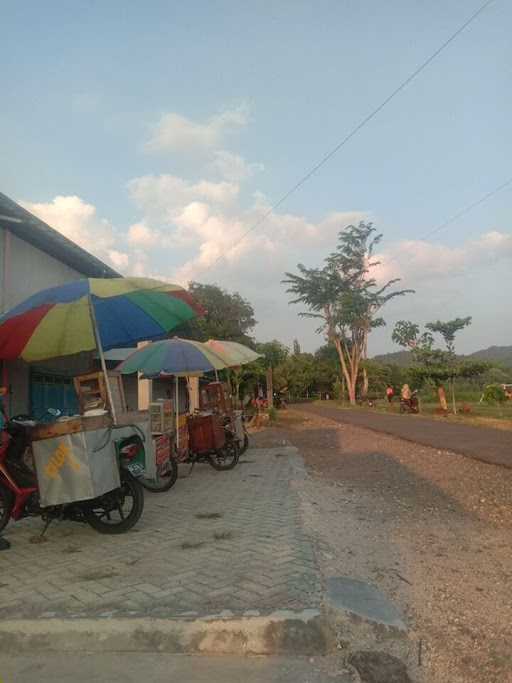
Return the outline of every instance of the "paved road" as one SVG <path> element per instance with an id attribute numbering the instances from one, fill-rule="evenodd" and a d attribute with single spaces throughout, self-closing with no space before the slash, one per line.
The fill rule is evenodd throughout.
<path id="1" fill-rule="evenodd" d="M 8 683 L 99 683 L 139 683 L 144 680 L 153 683 L 168 683 L 173 680 L 185 683 L 261 683 L 351 683 L 352 677 L 344 673 L 338 673 L 341 667 L 325 658 L 316 658 L 312 661 L 298 657 L 197 657 L 151 653 L 104 653 L 100 654 L 46 653 L 42 655 L 5 656 L 0 663 L 0 681 Z"/>
<path id="2" fill-rule="evenodd" d="M 250 449 L 233 471 L 217 472 L 208 465 L 198 465 L 188 478 L 189 465 L 180 467 L 180 479 L 168 493 L 146 493 L 144 514 L 133 531 L 117 536 L 103 536 L 87 526 L 69 522 L 54 523 L 49 527 L 46 543 L 31 543 L 41 529 L 42 520 L 30 518 L 7 525 L 4 535 L 12 544 L 12 548 L 0 553 L 0 614 L 5 618 L 143 616 L 165 617 L 196 614 L 201 616 L 229 610 L 236 615 L 252 610 L 300 609 L 320 606 L 321 587 L 312 545 L 302 526 L 298 496 L 292 486 L 293 479 L 304 476 L 303 462 L 293 449 Z"/>
<path id="3" fill-rule="evenodd" d="M 333 405 L 301 404 L 293 407 L 299 410 L 316 414 L 342 423 L 346 423 L 393 435 L 406 440 L 439 449 L 453 451 L 489 463 L 512 468 L 512 432 L 504 430 L 445 422 L 412 415 L 391 415 L 365 410 L 345 410 Z"/>

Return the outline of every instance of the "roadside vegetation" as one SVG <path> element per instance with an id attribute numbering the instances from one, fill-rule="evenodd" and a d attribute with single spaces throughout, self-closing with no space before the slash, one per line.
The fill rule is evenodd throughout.
<path id="1" fill-rule="evenodd" d="M 406 351 L 372 359 L 368 358 L 368 339 L 372 329 L 385 325 L 381 312 L 386 303 L 397 296 L 412 295 L 412 290 L 396 289 L 396 280 L 378 286 L 372 276 L 372 270 L 377 264 L 372 253 L 381 238 L 370 224 L 361 223 L 341 231 L 337 248 L 326 258 L 322 269 L 311 269 L 298 265 L 299 274 L 287 274 L 285 282 L 294 300 L 304 303 L 306 315 L 318 321 L 320 338 L 326 342 L 313 353 L 303 352 L 299 339 L 289 348 L 278 340 L 262 342 L 254 338 L 255 314 L 252 304 L 236 292 L 229 292 L 215 285 L 192 282 L 189 286 L 194 296 L 208 312 L 205 317 L 191 322 L 175 332 L 179 336 L 205 341 L 211 337 L 246 343 L 262 355 L 258 361 L 239 369 L 220 373 L 222 379 L 231 383 L 233 395 L 250 406 L 250 399 L 266 391 L 267 372 L 272 369 L 273 391 L 288 403 L 329 399 L 341 407 L 399 413 L 400 388 L 405 384 L 418 391 L 421 415 L 512 429 L 512 401 L 503 389 L 502 385 L 512 385 L 512 347 L 492 347 L 477 358 L 468 358 L 456 354 L 456 340 L 459 333 L 471 324 L 471 317 L 461 317 L 446 321 L 437 320 L 426 324 L 423 330 L 413 321 L 399 321 L 390 333 L 391 338 Z M 394 389 L 394 398 L 390 405 L 385 398 L 388 386 Z"/>

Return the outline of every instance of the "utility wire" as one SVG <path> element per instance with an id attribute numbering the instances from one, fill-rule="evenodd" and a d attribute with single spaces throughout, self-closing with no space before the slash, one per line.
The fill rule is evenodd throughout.
<path id="1" fill-rule="evenodd" d="M 301 187 L 344 146 L 351 139 L 368 123 L 392 100 L 403 90 L 446 48 L 495 0 L 487 0 L 446 40 L 389 95 L 369 114 L 365 117 L 332 149 L 267 210 L 264 214 L 243 233 L 240 238 L 229 247 L 225 253 L 219 255 L 203 272 L 209 271 L 228 253 L 241 243 L 249 234 L 266 221 L 269 216 L 293 194 Z"/>
<path id="2" fill-rule="evenodd" d="M 512 184 L 512 177 L 487 193 L 477 200 L 467 205 L 452 216 L 422 236 L 419 237 L 418 240 L 424 240 L 439 232 L 469 212 Z M 386 265 L 398 259 L 400 255 L 395 255 L 385 261 Z"/>

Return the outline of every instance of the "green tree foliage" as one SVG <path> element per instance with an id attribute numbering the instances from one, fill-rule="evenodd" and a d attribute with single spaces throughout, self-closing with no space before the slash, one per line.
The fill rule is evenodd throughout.
<path id="1" fill-rule="evenodd" d="M 356 388 L 361 360 L 366 358 L 368 337 L 371 330 L 386 323 L 378 313 L 386 303 L 396 296 L 401 296 L 414 290 L 390 290 L 399 281 L 394 278 L 381 287 L 371 275 L 371 271 L 379 263 L 373 259 L 374 250 L 382 238 L 370 224 L 362 222 L 357 226 L 350 225 L 339 233 L 337 249 L 325 259 L 323 268 L 308 268 L 298 263 L 298 274 L 287 273 L 283 283 L 287 285 L 287 291 L 294 296 L 290 303 L 301 303 L 308 309 L 300 315 L 322 321 L 318 331 L 324 333 L 337 352 L 342 372 L 346 382 L 351 404 L 356 403 Z"/>
<path id="2" fill-rule="evenodd" d="M 254 342 L 253 347 L 262 357 L 252 363 L 243 366 L 237 370 L 231 371 L 233 388 L 235 396 L 250 394 L 254 394 L 256 387 L 265 383 L 266 379 L 266 373 L 268 368 L 276 368 L 286 361 L 289 355 L 289 351 L 287 347 L 276 339 L 269 342 L 260 343 Z"/>
<path id="3" fill-rule="evenodd" d="M 201 318 L 197 318 L 183 325 L 176 331 L 176 335 L 200 341 L 205 341 L 211 338 L 234 341 L 253 346 L 253 341 L 250 334 L 256 323 L 252 305 L 237 293 L 231 293 L 215 285 L 203 284 L 192 281 L 189 285 L 189 291 L 194 297 L 206 310 L 206 315 Z"/>
<path id="4" fill-rule="evenodd" d="M 275 368 L 289 357 L 289 351 L 287 347 L 276 339 L 269 342 L 256 343 L 256 351 L 262 355 L 262 358 L 258 361 L 263 368 Z"/>
<path id="5" fill-rule="evenodd" d="M 394 342 L 411 350 L 414 364 L 409 370 L 412 380 L 418 387 L 427 382 L 437 387 L 442 408 L 446 408 L 444 396 L 444 382 L 451 382 L 453 409 L 456 413 L 455 390 L 455 381 L 456 377 L 471 378 L 483 373 L 487 367 L 486 363 L 461 360 L 455 354 L 455 337 L 457 333 L 471 324 L 471 317 L 465 317 L 444 322 L 438 321 L 426 324 L 426 331 L 420 334 L 420 329 L 418 325 L 409 321 L 400 321 L 396 323 L 392 336 Z M 441 335 L 445 348 L 435 347 L 435 334 Z"/>
<path id="6" fill-rule="evenodd" d="M 489 404 L 502 404 L 507 400 L 507 396 L 505 391 L 501 385 L 497 384 L 492 384 L 485 387 L 483 395 L 483 401 Z"/>

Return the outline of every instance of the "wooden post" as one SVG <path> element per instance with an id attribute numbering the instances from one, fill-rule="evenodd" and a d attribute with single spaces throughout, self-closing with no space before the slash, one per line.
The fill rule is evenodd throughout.
<path id="1" fill-rule="evenodd" d="M 94 333 L 96 341 L 97 349 L 99 354 L 102 371 L 104 375 L 107 393 L 114 425 L 117 424 L 117 416 L 112 394 L 110 382 L 106 366 L 102 344 L 94 309 L 91 299 L 89 295 L 89 304 L 91 317 L 93 324 Z"/>
<path id="2" fill-rule="evenodd" d="M 152 380 L 142 379 L 141 373 L 138 373 L 138 410 L 149 410 L 149 405 L 152 401 Z M 147 345 L 149 342 L 145 341 L 137 344 L 137 348 L 141 348 Z"/>
<path id="3" fill-rule="evenodd" d="M 199 393 L 199 377 L 193 376 L 188 378 L 188 382 L 190 402 L 190 410 L 192 413 L 200 408 Z"/>

